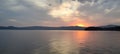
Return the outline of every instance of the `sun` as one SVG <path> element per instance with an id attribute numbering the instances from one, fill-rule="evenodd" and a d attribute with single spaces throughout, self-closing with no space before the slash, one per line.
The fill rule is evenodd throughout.
<path id="1" fill-rule="evenodd" d="M 77 26 L 84 27 L 86 26 L 82 24 L 77 24 Z"/>

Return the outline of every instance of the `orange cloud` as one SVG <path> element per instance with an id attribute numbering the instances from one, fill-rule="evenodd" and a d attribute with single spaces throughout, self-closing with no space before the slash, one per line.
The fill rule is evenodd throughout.
<path id="1" fill-rule="evenodd" d="M 84 27 L 92 26 L 93 24 L 90 23 L 83 19 L 78 18 L 74 20 L 69 22 L 68 23 L 69 26 L 73 26 L 84 25 Z"/>

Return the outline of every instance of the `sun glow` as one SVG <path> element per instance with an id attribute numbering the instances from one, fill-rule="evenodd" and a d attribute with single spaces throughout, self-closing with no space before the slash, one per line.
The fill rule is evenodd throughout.
<path id="1" fill-rule="evenodd" d="M 77 26 L 84 27 L 86 25 L 81 24 L 77 24 Z"/>

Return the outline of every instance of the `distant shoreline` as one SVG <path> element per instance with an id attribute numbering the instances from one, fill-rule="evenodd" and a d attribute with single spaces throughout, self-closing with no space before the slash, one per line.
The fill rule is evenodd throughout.
<path id="1" fill-rule="evenodd" d="M 94 27 L 95 26 L 89 27 L 85 27 L 75 26 L 71 26 L 57 27 L 52 27 L 38 26 L 34 26 L 22 27 L 8 26 L 0 26 L 0 30 L 77 30 L 90 31 L 120 31 L 120 26 L 116 25 L 106 25 L 108 26 L 104 26 Z"/>
<path id="2" fill-rule="evenodd" d="M 120 31 L 120 30 L 74 30 L 77 31 Z M 0 29 L 1 30 L 41 30 L 43 29 Z M 61 29 L 50 29 L 53 30 L 63 30 Z M 43 30 L 48 30 L 49 29 L 45 29 Z M 71 31 L 73 31 L 72 29 Z"/>

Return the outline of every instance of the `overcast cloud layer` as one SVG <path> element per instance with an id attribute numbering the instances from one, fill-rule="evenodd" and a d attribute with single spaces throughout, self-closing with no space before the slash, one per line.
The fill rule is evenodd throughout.
<path id="1" fill-rule="evenodd" d="M 18 26 L 61 26 L 70 25 L 70 24 L 75 22 L 77 23 L 81 23 L 79 24 L 85 23 L 91 25 L 100 25 L 115 24 L 120 25 L 120 0 L 0 0 L 0 26 L 11 26 L 9 25 Z"/>

